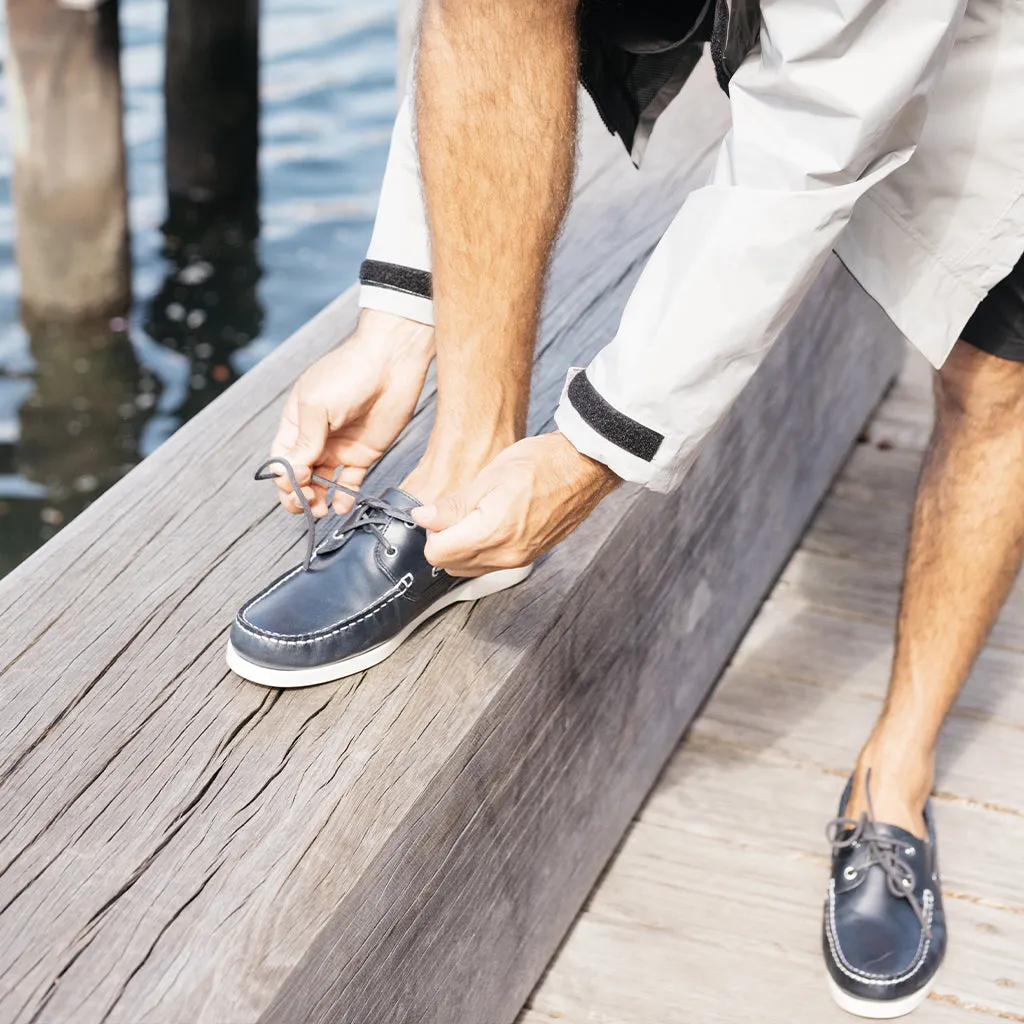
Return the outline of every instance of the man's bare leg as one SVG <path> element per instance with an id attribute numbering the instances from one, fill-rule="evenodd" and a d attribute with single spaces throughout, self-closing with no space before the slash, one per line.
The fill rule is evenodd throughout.
<path id="1" fill-rule="evenodd" d="M 417 108 L 418 144 L 431 238 L 436 328 L 438 399 L 436 419 L 425 455 L 402 488 L 428 503 L 467 484 L 495 455 L 525 434 L 533 351 L 541 298 L 551 250 L 568 203 L 575 159 L 577 58 L 574 0 L 427 0 L 423 11 L 418 68 Z"/>
<path id="2" fill-rule="evenodd" d="M 914 511 L 890 687 L 882 714 L 860 755 L 848 815 L 855 817 L 865 810 L 864 777 L 871 768 L 871 790 L 877 819 L 924 837 L 923 808 L 933 784 L 935 751 L 941 726 L 955 700 L 1019 570 L 1024 546 L 1024 364 L 998 359 L 960 341 L 936 379 L 936 423 L 924 464 Z"/>

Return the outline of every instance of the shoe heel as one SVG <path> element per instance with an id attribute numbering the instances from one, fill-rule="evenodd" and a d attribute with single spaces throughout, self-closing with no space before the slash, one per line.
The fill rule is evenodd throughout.
<path id="1" fill-rule="evenodd" d="M 524 581 L 532 573 L 532 565 L 521 568 L 499 570 L 470 580 L 457 590 L 457 601 L 471 601 L 486 597 L 514 586 Z"/>

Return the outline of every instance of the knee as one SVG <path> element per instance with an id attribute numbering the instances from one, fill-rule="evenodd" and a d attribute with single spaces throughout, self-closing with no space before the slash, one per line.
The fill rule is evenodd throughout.
<path id="1" fill-rule="evenodd" d="M 963 429 L 973 429 L 994 433 L 1009 429 L 1024 430 L 1024 364 L 990 355 L 960 341 L 935 377 L 936 416 L 938 424 Z"/>

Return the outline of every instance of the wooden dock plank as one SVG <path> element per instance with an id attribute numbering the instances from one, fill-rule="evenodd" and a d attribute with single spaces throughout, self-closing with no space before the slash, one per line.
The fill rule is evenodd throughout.
<path id="1" fill-rule="evenodd" d="M 758 748 L 768 747 L 798 762 L 828 767 L 838 755 L 844 772 L 850 769 L 861 742 L 868 734 L 881 708 L 881 696 L 848 689 L 843 692 L 778 676 L 738 673 L 730 677 L 734 685 L 720 693 L 713 709 L 710 705 L 693 730 L 697 733 Z M 938 755 L 937 790 L 958 798 L 1005 809 L 1006 813 L 1023 814 L 1019 782 L 1024 766 L 1020 727 L 1002 722 L 997 716 L 952 714 L 948 720 Z"/>
<path id="2" fill-rule="evenodd" d="M 826 499 L 841 498 L 850 502 L 868 505 L 878 503 L 905 511 L 909 509 L 916 492 L 923 450 L 898 448 L 880 449 L 870 444 L 859 444 L 853 451 Z"/>
<path id="3" fill-rule="evenodd" d="M 902 568 L 899 562 L 868 562 L 863 560 L 828 556 L 804 549 L 796 553 L 785 571 L 773 596 L 776 602 L 800 602 L 812 608 L 841 617 L 856 617 L 890 627 L 894 624 L 899 602 Z M 989 649 L 1006 648 L 1024 652 L 1024 592 L 1018 584 L 1011 593 L 989 637 Z"/>
<path id="4" fill-rule="evenodd" d="M 807 304 L 701 456 L 681 493 L 669 499 L 624 487 L 518 590 L 437 619 L 383 666 L 335 686 L 285 693 L 263 691 L 233 678 L 222 665 L 226 629 L 239 602 L 296 555 L 301 530 L 247 474 L 268 444 L 284 390 L 301 368 L 344 336 L 356 316 L 352 295 L 342 297 L 0 584 L 0 821 L 0 1017 L 9 1021 L 142 1024 L 351 1022 L 355 1024 L 512 1021 L 688 721 L 717 676 L 898 362 L 892 328 L 833 259 Z M 685 194 L 703 179 L 727 109 L 707 67 L 662 124 L 641 173 L 606 146 L 587 168 L 553 271 L 536 368 L 531 430 L 548 427 L 567 365 L 584 363 L 612 332 L 633 280 Z M 394 481 L 410 465 L 425 437 L 432 403 L 429 388 L 411 429 L 372 479 Z"/>
<path id="5" fill-rule="evenodd" d="M 744 672 L 795 679 L 839 700 L 848 695 L 880 702 L 886 689 L 892 652 L 892 626 L 854 617 L 837 615 L 800 603 L 772 599 L 751 631 L 750 642 L 738 653 L 733 667 Z M 1019 685 L 1024 678 L 1024 655 L 1021 651 L 988 645 L 982 652 L 954 710 L 960 716 L 993 721 L 1007 727 L 1020 729 L 1024 723 L 1024 696 Z M 723 691 L 727 699 L 736 686 Z"/>
<path id="6" fill-rule="evenodd" d="M 831 763 L 819 765 L 791 758 L 781 751 L 692 733 L 664 774 L 639 819 L 659 827 L 680 829 L 696 841 L 708 841 L 709 850 L 723 842 L 757 847 L 759 835 L 770 834 L 769 855 L 796 859 L 813 867 L 820 886 L 828 867 L 828 848 L 824 836 L 824 824 L 833 814 L 850 765 L 838 750 Z M 1004 854 L 1024 838 L 1024 817 L 997 812 L 980 804 L 940 797 L 934 803 L 941 844 L 944 889 L 951 899 L 982 903 L 992 908 L 1024 915 L 1024 888 L 1015 859 Z M 737 829 L 736 803 L 743 809 L 743 827 Z"/>
<path id="7" fill-rule="evenodd" d="M 849 1020 L 827 997 L 820 951 L 820 915 L 829 860 L 823 825 L 831 817 L 860 745 L 880 709 L 888 679 L 906 528 L 931 411 L 927 370 L 915 359 L 881 407 L 847 463 L 708 702 L 673 757 L 622 847 L 536 992 L 520 1024 L 669 1024 L 684 1022 L 824 1024 Z M 1013 851 L 1024 841 L 1024 804 L 1018 783 L 1024 769 L 1020 741 L 1024 720 L 1024 607 L 1019 582 L 943 733 L 935 807 L 951 936 L 950 953 L 934 994 L 912 1019 L 928 1024 L 1024 1021 L 1024 883 Z"/>
<path id="8" fill-rule="evenodd" d="M 759 1020 L 801 1022 L 847 1020 L 827 999 L 820 962 L 820 908 L 828 860 L 821 827 L 834 812 L 844 773 L 790 760 L 773 749 L 709 740 L 700 732 L 684 742 L 535 996 L 522 1024 L 552 1019 L 579 1022 L 746 1021 L 756 1012 Z M 1024 819 L 1007 817 L 982 806 L 939 800 L 936 811 L 942 844 L 945 890 L 953 942 L 937 991 L 915 1021 L 1024 1020 L 1024 976 L 1018 954 L 1024 938 L 1024 887 L 1015 861 L 1005 855 L 1023 835 Z"/>
<path id="9" fill-rule="evenodd" d="M 788 1024 L 794 1021 L 839 1022 L 849 1019 L 832 1004 L 821 976 L 820 919 L 823 895 L 821 866 L 778 854 L 771 836 L 777 817 L 770 806 L 765 816 L 751 810 L 751 825 L 731 841 L 715 843 L 712 859 L 707 846 L 682 831 L 637 823 L 564 949 L 571 955 L 563 969 L 560 957 L 532 1000 L 535 1009 L 573 1014 L 576 1007 L 585 1006 L 592 1012 L 582 1020 L 663 1022 L 750 1020 L 755 1006 L 758 1020 Z M 952 900 L 947 913 L 955 936 L 935 999 L 915 1019 L 924 1020 L 971 1019 L 963 1007 L 971 1006 L 995 1019 L 1019 1019 L 1023 1007 L 1019 950 L 1024 938 L 1024 917 L 971 902 Z M 940 1007 L 939 1016 L 931 1014 L 932 1004 Z"/>

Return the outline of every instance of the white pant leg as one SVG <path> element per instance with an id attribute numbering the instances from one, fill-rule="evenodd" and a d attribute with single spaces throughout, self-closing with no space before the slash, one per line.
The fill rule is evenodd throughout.
<path id="1" fill-rule="evenodd" d="M 360 271 L 360 307 L 382 310 L 427 324 L 434 324 L 429 233 L 420 176 L 414 125 L 414 101 L 408 91 L 399 109 L 393 132 L 374 229 L 366 259 Z"/>

